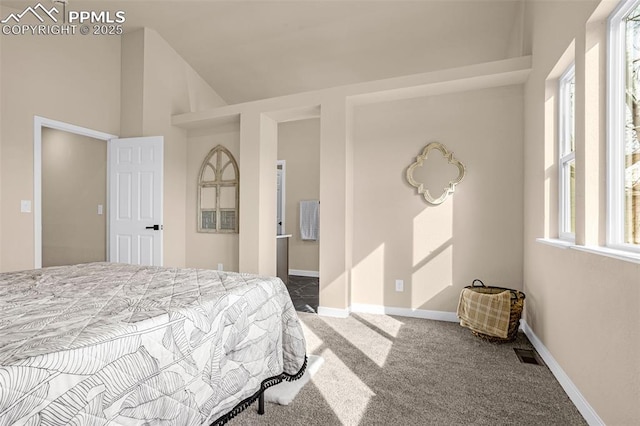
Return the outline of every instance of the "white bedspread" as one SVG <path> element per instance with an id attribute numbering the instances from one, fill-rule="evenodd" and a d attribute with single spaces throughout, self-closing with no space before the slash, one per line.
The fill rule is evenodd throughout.
<path id="1" fill-rule="evenodd" d="M 93 263 L 89 264 L 0 274 L 0 425 L 133 424 L 199 425 L 225 419 L 225 414 L 255 396 L 266 379 L 297 377 L 305 365 L 305 339 L 287 290 L 280 279 L 206 270 L 145 267 L 121 264 Z"/>

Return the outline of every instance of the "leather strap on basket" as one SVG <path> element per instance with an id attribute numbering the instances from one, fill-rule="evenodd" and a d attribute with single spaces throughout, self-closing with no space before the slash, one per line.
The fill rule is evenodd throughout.
<path id="1" fill-rule="evenodd" d="M 487 287 L 480 279 L 474 279 L 471 287 Z M 481 284 L 477 286 L 475 284 L 475 283 L 478 282 Z"/>

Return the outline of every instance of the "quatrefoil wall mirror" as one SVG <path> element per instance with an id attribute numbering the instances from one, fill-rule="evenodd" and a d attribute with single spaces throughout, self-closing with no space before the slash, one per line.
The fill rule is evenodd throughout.
<path id="1" fill-rule="evenodd" d="M 454 193 L 456 185 L 460 183 L 466 174 L 465 166 L 453 156 L 453 153 L 449 151 L 443 144 L 436 142 L 431 142 L 423 150 L 421 154 L 416 157 L 416 161 L 409 166 L 406 172 L 406 177 L 409 184 L 416 188 L 419 195 L 422 195 L 427 203 L 434 205 L 438 205 L 445 201 L 448 196 Z"/>

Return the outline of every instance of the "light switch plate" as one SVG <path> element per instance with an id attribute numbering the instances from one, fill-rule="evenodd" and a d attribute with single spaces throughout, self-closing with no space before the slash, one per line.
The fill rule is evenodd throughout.
<path id="1" fill-rule="evenodd" d="M 20 211 L 23 213 L 31 213 L 32 207 L 31 200 L 21 200 Z"/>
<path id="2" fill-rule="evenodd" d="M 404 285 L 403 280 L 397 279 L 395 282 L 395 288 L 396 292 L 403 292 L 404 290 Z"/>

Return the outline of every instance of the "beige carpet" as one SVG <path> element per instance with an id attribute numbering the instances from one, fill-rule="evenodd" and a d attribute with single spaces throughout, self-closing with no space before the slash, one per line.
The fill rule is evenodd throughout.
<path id="1" fill-rule="evenodd" d="M 298 313 L 304 324 L 308 353 L 323 356 L 325 364 L 288 406 L 267 403 L 265 416 L 257 415 L 257 402 L 231 421 L 231 425 L 582 425 L 586 423 L 546 366 L 523 364 L 518 359 L 512 348 L 532 348 L 525 335 L 520 334 L 515 342 L 506 344 L 492 344 L 479 339 L 457 324 L 409 318 L 378 315 L 354 314 L 346 319 L 321 317 L 314 314 Z"/>

